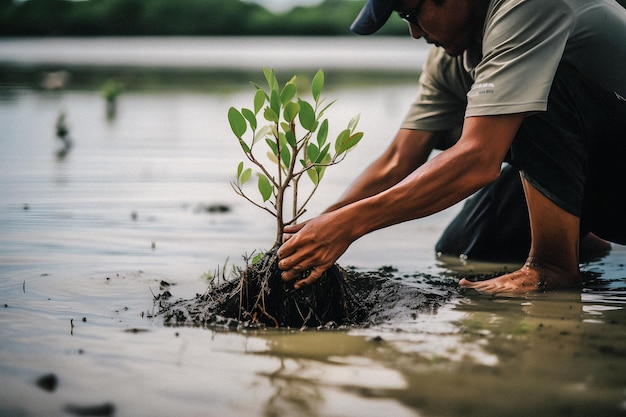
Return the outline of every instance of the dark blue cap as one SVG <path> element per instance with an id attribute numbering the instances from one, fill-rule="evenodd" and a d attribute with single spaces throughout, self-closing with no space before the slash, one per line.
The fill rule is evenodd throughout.
<path id="1" fill-rule="evenodd" d="M 355 33 L 361 35 L 369 35 L 374 33 L 380 29 L 386 22 L 394 10 L 397 0 L 368 0 L 364 7 L 351 25 L 350 30 Z"/>

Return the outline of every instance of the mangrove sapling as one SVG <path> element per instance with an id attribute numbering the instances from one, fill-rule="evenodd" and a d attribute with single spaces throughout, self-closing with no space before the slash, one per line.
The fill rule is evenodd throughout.
<path id="1" fill-rule="evenodd" d="M 57 150 L 56 154 L 59 159 L 64 159 L 67 154 L 70 150 L 73 144 L 70 135 L 69 127 L 67 123 L 67 119 L 65 111 L 61 111 L 56 119 L 55 128 L 56 137 L 62 142 L 62 149 Z"/>
<path id="2" fill-rule="evenodd" d="M 426 284 L 419 288 L 407 286 L 389 278 L 389 271 L 377 271 L 373 273 L 358 273 L 341 269 L 335 264 L 312 284 L 296 290 L 291 282 L 282 281 L 276 252 L 281 243 L 284 226 L 298 221 L 305 212 L 305 208 L 318 188 L 327 168 L 342 161 L 348 151 L 358 144 L 363 134 L 355 131 L 358 117 L 353 118 L 333 141 L 329 141 L 329 123 L 323 114 L 334 103 L 324 104 L 321 94 L 325 77 L 321 70 L 314 75 L 310 89 L 312 98 L 309 102 L 299 96 L 295 77 L 280 87 L 273 70 L 263 69 L 268 90 L 256 85 L 252 109 L 229 108 L 228 115 L 230 126 L 246 158 L 237 165 L 236 176 L 232 184 L 234 191 L 257 207 L 275 217 L 276 229 L 275 241 L 271 250 L 245 258 L 245 270 L 238 268 L 226 280 L 225 269 L 205 276 L 211 278 L 208 290 L 191 300 L 180 300 L 173 303 L 162 297 L 158 300 L 165 323 L 177 325 L 186 324 L 232 328 L 265 326 L 301 328 L 340 325 L 361 325 L 390 319 L 395 314 L 403 314 L 425 308 L 430 311 L 450 296 L 451 292 L 439 289 L 434 293 L 425 292 Z M 249 187 L 251 180 L 256 176 L 256 187 Z M 428 288 L 432 288 L 432 278 L 427 276 Z"/>
<path id="3" fill-rule="evenodd" d="M 244 108 L 239 110 L 231 106 L 227 114 L 230 126 L 240 145 L 248 161 L 256 167 L 257 187 L 261 201 L 252 197 L 242 188 L 252 178 L 252 168 L 246 168 L 243 161 L 238 164 L 236 179 L 232 184 L 235 192 L 256 206 L 276 217 L 276 236 L 275 245 L 280 245 L 284 227 L 297 221 L 305 212 L 305 208 L 318 187 L 327 167 L 339 163 L 345 156 L 349 150 L 356 146 L 363 136 L 363 132 L 355 132 L 359 117 L 355 116 L 337 136 L 332 147 L 328 138 L 329 132 L 329 124 L 328 119 L 323 118 L 325 112 L 334 102 L 325 105 L 321 94 L 324 84 L 324 73 L 320 69 L 315 75 L 311 83 L 312 102 L 307 101 L 298 96 L 295 76 L 281 88 L 273 71 L 265 68 L 264 73 L 269 89 L 268 91 L 257 85 L 252 109 Z M 300 183 L 305 173 L 314 186 L 305 196 L 300 196 Z M 291 216 L 287 220 L 285 206 L 290 193 L 292 210 Z M 265 166 L 258 155 L 266 152 L 272 166 Z M 268 123 L 260 125 L 258 119 L 260 115 Z M 259 143 L 267 145 L 259 150 Z"/>
<path id="4" fill-rule="evenodd" d="M 116 80 L 110 79 L 104 83 L 101 89 L 101 93 L 103 98 L 105 99 L 107 120 L 111 121 L 115 118 L 117 111 L 117 103 L 118 97 L 122 90 L 122 86 Z"/>
<path id="5" fill-rule="evenodd" d="M 235 192 L 276 219 L 276 236 L 271 250 L 254 258 L 240 277 L 238 317 L 277 326 L 317 326 L 345 318 L 345 289 L 341 272 L 335 265 L 316 285 L 297 292 L 291 284 L 283 283 L 278 269 L 276 251 L 281 244 L 284 226 L 294 223 L 305 213 L 307 205 L 317 190 L 327 168 L 342 161 L 346 155 L 363 138 L 363 133 L 354 131 L 360 117 L 355 116 L 333 141 L 329 140 L 329 121 L 323 115 L 334 102 L 326 104 L 321 94 L 324 84 L 324 73 L 320 69 L 313 78 L 310 86 L 311 100 L 305 100 L 299 94 L 295 75 L 281 87 L 272 69 L 263 69 L 267 90 L 257 84 L 252 108 L 230 108 L 228 112 L 229 123 L 250 167 L 243 160 L 237 165 L 236 180 L 231 183 Z M 252 193 L 243 187 L 252 179 L 254 173 L 256 177 L 256 189 Z M 302 184 L 304 177 L 312 184 L 306 192 Z M 261 159 L 260 155 L 266 155 L 268 159 Z M 292 209 L 288 215 L 288 205 Z"/>

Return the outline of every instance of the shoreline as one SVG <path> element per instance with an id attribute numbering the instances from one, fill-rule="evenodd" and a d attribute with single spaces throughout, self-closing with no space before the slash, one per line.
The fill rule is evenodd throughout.
<path id="1" fill-rule="evenodd" d="M 104 37 L 98 38 L 48 37 L 42 38 L 0 38 L 0 66 L 28 67 L 39 66 L 101 67 L 226 70 L 255 70 L 264 66 L 282 70 L 295 70 L 324 68 L 330 70 L 412 72 L 420 70 L 428 54 L 429 46 L 410 38 L 384 37 L 373 38 L 351 37 L 183 37 Z"/>

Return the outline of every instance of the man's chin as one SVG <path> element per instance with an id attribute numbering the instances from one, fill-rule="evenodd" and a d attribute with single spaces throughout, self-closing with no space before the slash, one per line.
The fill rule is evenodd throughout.
<path id="1" fill-rule="evenodd" d="M 451 56 L 452 57 L 456 57 L 462 55 L 468 48 L 469 50 L 469 45 L 464 46 L 460 47 L 445 46 L 441 45 L 442 46 L 437 45 L 442 48 L 443 48 L 447 55 Z"/>
<path id="2" fill-rule="evenodd" d="M 456 50 L 454 50 L 444 49 L 447 55 L 448 55 L 452 57 L 457 57 L 461 55 L 462 53 L 462 51 L 460 52 Z"/>

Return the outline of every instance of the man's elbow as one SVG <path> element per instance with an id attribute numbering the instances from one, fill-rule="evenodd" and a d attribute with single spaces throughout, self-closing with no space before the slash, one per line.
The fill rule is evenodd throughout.
<path id="1" fill-rule="evenodd" d="M 471 165 L 471 169 L 466 173 L 468 178 L 474 186 L 475 189 L 479 189 L 493 182 L 500 176 L 502 161 L 492 158 L 485 157 L 485 154 L 478 154 Z"/>
<path id="2" fill-rule="evenodd" d="M 488 164 L 481 170 L 482 176 L 482 186 L 488 185 L 494 181 L 500 176 L 501 170 L 501 164 Z"/>

